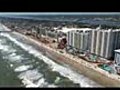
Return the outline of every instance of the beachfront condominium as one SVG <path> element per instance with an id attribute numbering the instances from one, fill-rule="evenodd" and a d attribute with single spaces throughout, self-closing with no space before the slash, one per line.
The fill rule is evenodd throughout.
<path id="1" fill-rule="evenodd" d="M 92 56 L 93 54 L 100 57 L 108 59 L 110 59 L 114 57 L 114 50 L 116 49 L 120 49 L 120 30 L 118 29 L 113 30 L 109 29 L 110 30 L 100 29 L 81 29 L 77 30 L 72 30 L 68 32 L 67 33 L 67 46 L 69 46 L 78 51 L 89 51 Z"/>
<path id="2" fill-rule="evenodd" d="M 75 50 L 80 52 L 84 52 L 84 51 L 88 50 L 89 47 L 87 46 L 90 45 L 90 43 L 91 43 L 89 39 L 91 39 L 90 36 L 90 34 L 88 34 L 92 31 L 89 29 L 86 30 L 82 29 L 84 30 L 78 29 L 80 30 L 72 30 L 68 32 L 67 33 L 67 46 L 71 47 Z"/>
<path id="3" fill-rule="evenodd" d="M 119 49 L 120 47 L 120 30 L 114 30 L 108 29 L 110 30 L 92 30 L 91 36 L 92 36 L 90 48 L 90 53 L 95 54 L 98 56 L 108 59 L 112 58 L 113 56 L 114 58 L 114 51 L 115 49 Z"/>

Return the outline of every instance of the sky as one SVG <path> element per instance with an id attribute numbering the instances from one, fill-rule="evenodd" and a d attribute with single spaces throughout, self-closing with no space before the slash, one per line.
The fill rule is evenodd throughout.
<path id="1" fill-rule="evenodd" d="M 16 12 L 3 12 L 5 13 L 0 13 L 0 15 L 70 15 L 68 14 L 75 15 L 107 15 L 110 14 L 108 15 L 112 14 L 110 15 L 114 14 L 118 14 L 119 16 L 120 12 L 18 12 L 20 13 Z"/>

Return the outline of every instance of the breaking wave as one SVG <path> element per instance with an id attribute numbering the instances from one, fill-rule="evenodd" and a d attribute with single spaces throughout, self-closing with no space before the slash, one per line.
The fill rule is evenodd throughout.
<path id="1" fill-rule="evenodd" d="M 56 71 L 60 73 L 60 75 L 61 75 L 68 78 L 74 82 L 75 83 L 80 83 L 78 84 L 82 87 L 92 87 L 101 86 L 99 85 L 95 82 L 89 79 L 83 75 L 79 74 L 78 73 L 74 71 L 69 68 L 62 66 L 56 63 L 50 59 L 43 55 L 37 50 L 33 48 L 34 47 L 28 45 L 24 43 L 22 43 L 18 41 L 10 35 L 8 34 L 1 34 L 1 35 L 6 37 L 12 41 L 23 49 L 27 51 L 31 54 L 34 55 L 34 56 L 39 58 L 39 60 L 43 60 L 49 67 L 50 69 L 51 67 L 52 71 Z M 22 70 L 22 72 L 19 76 L 20 79 L 22 79 L 23 84 L 27 86 L 25 87 L 40 87 L 38 86 L 42 87 L 46 86 L 51 87 L 57 87 L 53 84 L 54 85 L 48 85 L 48 84 L 42 76 L 43 75 L 37 72 L 39 71 L 35 70 L 27 70 L 32 67 L 30 66 L 23 66 L 25 65 L 18 67 L 14 70 L 17 72 L 21 72 Z M 20 56 L 16 56 L 14 52 L 13 54 L 9 55 L 13 57 L 12 59 L 13 61 L 15 57 L 15 60 L 18 59 L 22 58 Z M 39 80 L 36 82 L 34 82 L 34 80 Z M 3 46 L 6 47 L 8 46 Z M 0 47 L 1 49 L 1 45 Z"/>

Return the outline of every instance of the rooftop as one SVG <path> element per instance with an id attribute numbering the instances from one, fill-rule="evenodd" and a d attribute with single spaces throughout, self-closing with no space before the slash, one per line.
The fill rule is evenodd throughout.
<path id="1" fill-rule="evenodd" d="M 87 31 L 92 29 L 90 28 L 68 28 L 64 27 L 64 28 L 57 30 L 65 33 L 66 33 L 70 31 L 77 30 L 82 30 Z"/>
<path id="2" fill-rule="evenodd" d="M 116 52 L 120 53 L 120 49 L 116 49 L 118 50 L 113 50 Z"/>

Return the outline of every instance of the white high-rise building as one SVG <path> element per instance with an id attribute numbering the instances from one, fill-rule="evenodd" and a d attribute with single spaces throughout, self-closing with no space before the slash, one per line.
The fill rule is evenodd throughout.
<path id="1" fill-rule="evenodd" d="M 97 55 L 102 57 L 108 59 L 112 58 L 114 55 L 114 51 L 115 49 L 119 49 L 120 47 L 120 30 L 92 30 L 91 37 L 92 35 L 92 38 L 91 43 L 92 41 L 91 46 L 90 52 Z"/>

